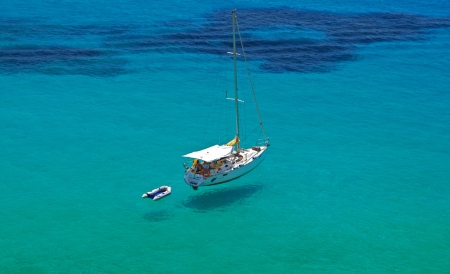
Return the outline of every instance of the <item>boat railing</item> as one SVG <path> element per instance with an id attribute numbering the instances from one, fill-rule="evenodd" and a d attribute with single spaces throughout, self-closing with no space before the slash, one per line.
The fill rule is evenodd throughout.
<path id="1" fill-rule="evenodd" d="M 269 138 L 268 137 L 266 138 L 261 138 L 257 140 L 256 145 L 259 146 L 268 146 L 269 142 Z"/>

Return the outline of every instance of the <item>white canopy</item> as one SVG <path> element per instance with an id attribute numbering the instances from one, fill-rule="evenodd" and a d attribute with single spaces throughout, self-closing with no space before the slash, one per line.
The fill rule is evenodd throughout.
<path id="1" fill-rule="evenodd" d="M 232 154 L 233 150 L 233 146 L 228 146 L 224 145 L 220 146 L 219 145 L 215 145 L 208 148 L 198 151 L 193 152 L 185 155 L 183 155 L 183 157 L 196 158 L 201 159 L 201 160 L 210 162 L 227 156 Z"/>

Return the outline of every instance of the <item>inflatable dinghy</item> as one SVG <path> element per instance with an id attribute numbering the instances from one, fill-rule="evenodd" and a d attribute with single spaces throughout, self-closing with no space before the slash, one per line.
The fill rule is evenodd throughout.
<path id="1" fill-rule="evenodd" d="M 170 194 L 171 194 L 171 187 L 169 186 L 161 186 L 161 187 L 154 189 L 151 191 L 143 194 L 142 197 L 143 198 L 150 198 L 156 201 L 157 200 L 162 198 Z"/>

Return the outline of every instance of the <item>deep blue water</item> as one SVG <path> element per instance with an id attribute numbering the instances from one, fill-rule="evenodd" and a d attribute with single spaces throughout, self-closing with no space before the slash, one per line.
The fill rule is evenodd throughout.
<path id="1" fill-rule="evenodd" d="M 0 8 L 0 163 L 1 182 L 0 270 L 6 273 L 347 273 L 448 273 L 450 266 L 450 107 L 450 4 L 445 1 L 356 1 L 296 2 L 258 1 L 213 5 L 207 1 L 154 3 L 142 1 L 81 1 L 1 1 Z M 233 138 L 233 122 L 223 117 L 232 112 L 230 105 L 219 108 L 232 83 L 222 86 L 222 80 L 232 76 L 229 56 L 231 9 L 238 7 L 239 31 L 242 35 L 265 128 L 272 144 L 265 160 L 256 170 L 236 181 L 194 191 L 182 182 L 184 154 Z M 141 198 L 141 194 L 164 184 L 172 185 L 173 194 L 157 202 Z M 246 117 L 252 115 L 251 98 L 242 97 L 246 103 L 242 110 Z M 244 136 L 254 137 L 254 126 L 242 123 Z"/>

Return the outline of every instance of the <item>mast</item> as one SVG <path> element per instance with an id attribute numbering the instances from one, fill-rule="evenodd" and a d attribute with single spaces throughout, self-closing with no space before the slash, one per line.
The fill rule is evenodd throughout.
<path id="1" fill-rule="evenodd" d="M 238 92 L 237 71 L 237 62 L 236 41 L 236 10 L 232 10 L 232 16 L 233 36 L 233 49 L 234 69 L 234 78 L 235 96 L 235 100 L 236 120 L 236 136 L 237 152 L 239 153 L 240 149 L 239 128 L 239 121 L 238 100 Z"/>

